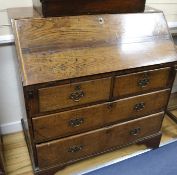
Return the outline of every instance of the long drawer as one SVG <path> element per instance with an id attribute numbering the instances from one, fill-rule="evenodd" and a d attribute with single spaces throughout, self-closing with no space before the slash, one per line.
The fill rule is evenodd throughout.
<path id="1" fill-rule="evenodd" d="M 78 83 L 74 83 L 63 85 L 44 88 L 39 89 L 39 111 L 42 112 L 50 111 L 68 107 L 80 105 L 82 104 L 94 102 L 104 100 L 108 100 L 110 95 L 110 90 L 111 78 L 102 78 L 102 79 L 86 81 Z"/>
<path id="2" fill-rule="evenodd" d="M 156 133 L 160 130 L 164 113 L 156 114 L 124 123 L 115 125 L 105 128 L 70 137 L 40 144 L 36 145 L 38 160 L 39 168 L 45 168 L 57 164 L 64 164 L 70 161 L 81 159 L 87 156 L 89 156 L 120 146 L 136 141 L 137 139 L 145 137 Z"/>
<path id="3" fill-rule="evenodd" d="M 124 120 L 128 120 L 158 112 L 163 111 L 167 103 L 168 98 L 170 91 L 168 90 L 161 90 L 163 91 L 155 92 L 139 96 L 129 98 L 116 101 L 111 103 L 107 103 L 93 106 L 64 112 L 43 116 L 32 119 L 34 131 L 34 137 L 36 142 L 39 142 L 71 135 L 105 126 L 106 125 Z"/>
<path id="4" fill-rule="evenodd" d="M 162 88 L 166 88 L 169 86 L 170 72 L 170 68 L 161 68 L 163 69 L 159 69 L 141 72 L 121 76 L 117 76 L 115 79 L 115 83 L 114 90 L 113 94 L 115 98 L 120 98 L 124 96 L 128 96 L 134 94 L 143 93 L 147 91 L 149 91 L 156 90 Z"/>

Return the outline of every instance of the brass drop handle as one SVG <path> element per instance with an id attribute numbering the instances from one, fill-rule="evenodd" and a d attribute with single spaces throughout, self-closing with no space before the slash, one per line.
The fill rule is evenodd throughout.
<path id="1" fill-rule="evenodd" d="M 143 77 L 143 78 L 138 81 L 138 86 L 142 88 L 146 87 L 150 82 L 150 80 L 146 72 Z"/>
<path id="2" fill-rule="evenodd" d="M 75 89 L 75 91 L 74 92 L 70 94 L 69 98 L 76 102 L 79 102 L 82 97 L 84 97 L 85 93 L 84 94 L 83 89 L 82 91 L 80 86 L 76 86 Z"/>
<path id="3" fill-rule="evenodd" d="M 138 112 L 139 111 L 143 110 L 145 107 L 145 103 L 143 102 L 141 102 L 139 103 L 134 106 L 134 110 Z"/>
<path id="4" fill-rule="evenodd" d="M 141 130 L 141 128 L 134 128 L 136 129 L 132 129 L 130 132 L 130 136 L 131 135 L 135 136 L 139 134 Z"/>
<path id="5" fill-rule="evenodd" d="M 81 145 L 77 145 L 69 147 L 68 152 L 75 153 L 76 153 L 82 150 L 83 148 L 83 146 Z"/>
<path id="6" fill-rule="evenodd" d="M 73 127 L 77 127 L 84 123 L 84 118 L 74 118 L 76 119 L 71 119 L 69 122 L 69 126 Z"/>

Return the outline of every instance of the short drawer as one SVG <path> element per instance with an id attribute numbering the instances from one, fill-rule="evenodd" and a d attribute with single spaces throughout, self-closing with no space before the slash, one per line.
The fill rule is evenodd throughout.
<path id="1" fill-rule="evenodd" d="M 37 145 L 36 145 L 39 167 L 40 168 L 45 168 L 57 164 L 63 164 L 86 157 L 103 152 L 104 151 L 121 146 L 136 141 L 136 140 L 156 133 L 160 130 L 164 113 L 159 113 L 139 119 L 133 120 L 134 121 L 124 123 L 93 131 L 71 137 L 66 138 L 53 141 Z"/>
<path id="2" fill-rule="evenodd" d="M 42 112 L 55 110 L 68 107 L 94 102 L 104 100 L 108 100 L 110 95 L 110 90 L 111 78 L 104 78 L 102 79 L 94 80 L 77 83 L 63 85 L 46 88 L 39 89 L 39 111 Z"/>
<path id="3" fill-rule="evenodd" d="M 65 112 L 38 117 L 32 119 L 34 132 L 34 137 L 36 142 L 40 142 L 53 139 L 80 133 L 108 125 L 125 120 L 128 120 L 158 112 L 162 111 L 165 109 L 170 91 L 168 90 L 164 90 L 152 93 L 125 99 L 119 100 L 111 103 L 107 103 L 83 108 Z"/>
<path id="4" fill-rule="evenodd" d="M 141 93 L 148 91 L 157 90 L 163 88 L 165 88 L 169 86 L 170 68 L 161 68 L 163 69 L 159 69 L 148 71 L 131 74 L 121 76 L 117 76 L 115 79 L 114 91 L 113 94 L 115 98 L 119 98 L 125 96 Z"/>

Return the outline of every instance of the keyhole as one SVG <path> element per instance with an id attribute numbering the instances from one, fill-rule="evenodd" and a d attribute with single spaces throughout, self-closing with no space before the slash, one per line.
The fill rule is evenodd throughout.
<path id="1" fill-rule="evenodd" d="M 102 19 L 101 16 L 99 19 L 99 23 L 102 24 L 104 23 L 103 17 Z"/>

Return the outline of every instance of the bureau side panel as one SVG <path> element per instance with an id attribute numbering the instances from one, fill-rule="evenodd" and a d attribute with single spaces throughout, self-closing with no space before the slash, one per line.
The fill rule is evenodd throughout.
<path id="1" fill-rule="evenodd" d="M 23 128 L 25 136 L 26 141 L 30 155 L 31 160 L 33 168 L 35 169 L 35 167 L 36 167 L 38 163 L 37 159 L 35 146 L 34 142 L 33 133 L 33 129 L 31 117 L 31 111 L 32 107 L 35 103 L 31 100 L 33 96 L 34 95 L 35 95 L 33 90 L 31 88 L 29 91 L 28 87 L 24 87 L 24 94 L 25 104 L 26 112 L 26 116 L 23 116 L 22 123 Z"/>

